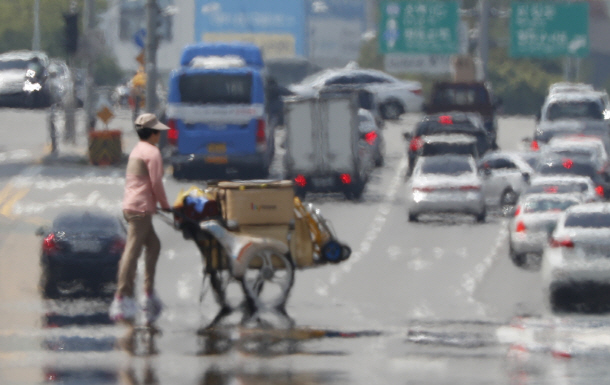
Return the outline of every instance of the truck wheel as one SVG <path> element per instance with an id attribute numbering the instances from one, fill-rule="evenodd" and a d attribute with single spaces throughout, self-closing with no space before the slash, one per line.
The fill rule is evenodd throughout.
<path id="1" fill-rule="evenodd" d="M 362 196 L 363 192 L 365 188 L 365 183 L 360 181 L 355 181 L 344 193 L 345 197 L 349 200 L 359 200 Z"/>

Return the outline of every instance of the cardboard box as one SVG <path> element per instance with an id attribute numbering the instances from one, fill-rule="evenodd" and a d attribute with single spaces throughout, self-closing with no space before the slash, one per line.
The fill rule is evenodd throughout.
<path id="1" fill-rule="evenodd" d="M 277 182 L 262 183 L 244 182 L 222 182 L 218 184 L 220 190 L 221 204 L 225 220 L 229 220 L 236 221 L 239 226 L 248 225 L 270 225 L 289 224 L 294 218 L 294 192 L 291 181 L 279 181 Z"/>
<path id="2" fill-rule="evenodd" d="M 289 225 L 261 226 L 241 226 L 238 234 L 245 234 L 259 237 L 275 239 L 285 243 L 289 246 L 296 268 L 301 268 L 314 266 L 313 251 L 313 244 L 306 220 L 300 219 L 296 219 L 295 228 L 289 235 Z"/>

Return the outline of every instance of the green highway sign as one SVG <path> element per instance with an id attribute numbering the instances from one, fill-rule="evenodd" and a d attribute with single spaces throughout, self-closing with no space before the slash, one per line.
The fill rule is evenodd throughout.
<path id="1" fill-rule="evenodd" d="M 458 1 L 431 0 L 425 1 L 381 1 L 380 6 L 380 19 L 378 35 L 380 52 L 384 54 L 391 53 L 439 54 L 453 54 L 458 53 L 459 45 L 459 35 L 458 28 L 460 19 Z"/>
<path id="2" fill-rule="evenodd" d="M 589 39 L 589 5 L 585 2 L 513 2 L 510 25 L 511 33 L 510 56 L 515 57 L 555 57 L 568 56 L 583 57 L 588 55 L 590 46 Z"/>

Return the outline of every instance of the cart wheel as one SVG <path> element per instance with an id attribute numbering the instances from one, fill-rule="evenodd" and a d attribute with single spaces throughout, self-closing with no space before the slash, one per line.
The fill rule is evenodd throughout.
<path id="1" fill-rule="evenodd" d="M 246 264 L 247 268 L 242 279 L 242 284 L 243 290 L 250 304 L 257 309 L 280 309 L 284 306 L 294 281 L 294 265 L 288 254 L 281 254 L 269 249 L 258 252 L 252 255 Z"/>
<path id="2" fill-rule="evenodd" d="M 322 248 L 321 253 L 324 259 L 331 263 L 337 263 L 343 260 L 343 256 L 344 252 L 343 247 L 339 242 L 332 240 L 324 244 Z"/>

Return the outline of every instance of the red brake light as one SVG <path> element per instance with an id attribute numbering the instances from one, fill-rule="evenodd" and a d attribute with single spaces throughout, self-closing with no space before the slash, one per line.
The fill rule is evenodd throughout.
<path id="1" fill-rule="evenodd" d="M 123 251 L 125 247 L 125 240 L 121 238 L 116 238 L 113 243 L 110 249 L 110 253 L 113 254 L 122 254 Z"/>
<path id="2" fill-rule="evenodd" d="M 178 132 L 176 121 L 172 119 L 168 121 L 169 130 L 167 135 L 168 141 L 171 145 L 176 145 L 178 140 L 179 134 L 179 130 Z"/>
<path id="3" fill-rule="evenodd" d="M 600 197 L 604 197 L 604 187 L 600 185 L 596 187 L 595 186 L 595 191 Z"/>
<path id="4" fill-rule="evenodd" d="M 573 165 L 573 161 L 570 159 L 565 159 L 562 164 L 563 164 L 564 168 L 569 169 L 571 169 Z"/>
<path id="5" fill-rule="evenodd" d="M 414 137 L 410 142 L 409 146 L 409 150 L 414 152 L 419 150 L 423 145 L 423 141 L 418 137 Z"/>
<path id="6" fill-rule="evenodd" d="M 377 137 L 377 133 L 374 131 L 370 131 L 372 132 L 369 132 L 364 135 L 364 139 L 369 145 L 373 145 L 374 144 Z"/>
<path id="7" fill-rule="evenodd" d="M 480 186 L 472 185 L 468 185 L 466 186 L 460 186 L 460 188 L 458 189 L 465 191 L 476 191 L 480 190 Z"/>
<path id="8" fill-rule="evenodd" d="M 413 191 L 430 192 L 435 191 L 435 188 L 429 187 L 415 187 L 414 186 Z"/>
<path id="9" fill-rule="evenodd" d="M 539 145 L 538 141 L 534 140 L 535 141 L 532 141 L 530 145 L 530 149 L 533 151 L 538 151 L 539 149 Z"/>
<path id="10" fill-rule="evenodd" d="M 556 193 L 558 192 L 558 188 L 559 187 L 555 186 L 544 187 L 544 192 L 549 193 Z"/>
<path id="11" fill-rule="evenodd" d="M 421 95 L 422 91 L 421 89 L 416 89 L 411 91 L 412 93 L 417 95 Z"/>
<path id="12" fill-rule="evenodd" d="M 438 122 L 442 124 L 446 124 L 449 125 L 453 124 L 453 120 L 451 116 L 445 115 L 438 117 Z"/>
<path id="13" fill-rule="evenodd" d="M 516 231 L 521 233 L 526 231 L 526 227 L 524 223 L 521 221 L 519 221 L 516 226 L 515 232 Z"/>
<path id="14" fill-rule="evenodd" d="M 295 182 L 298 187 L 304 187 L 307 185 L 307 181 L 304 175 L 297 175 L 294 179 Z"/>
<path id="15" fill-rule="evenodd" d="M 521 206 L 517 206 L 516 210 L 515 211 L 514 216 L 518 216 L 520 214 L 521 210 Z"/>
<path id="16" fill-rule="evenodd" d="M 53 252 L 57 250 L 57 245 L 55 240 L 55 236 L 53 233 L 49 235 L 43 240 L 43 251 L 46 252 Z"/>
<path id="17" fill-rule="evenodd" d="M 265 121 L 262 119 L 257 120 L 256 140 L 257 144 L 262 144 L 266 143 L 266 139 L 265 126 L 266 128 Z"/>
<path id="18" fill-rule="evenodd" d="M 343 184 L 350 184 L 352 183 L 352 179 L 350 174 L 345 173 L 340 175 L 340 179 Z"/>
<path id="19" fill-rule="evenodd" d="M 551 242 L 551 247 L 557 248 L 558 247 L 574 248 L 574 245 L 572 241 L 568 239 L 559 240 L 555 239 L 552 239 Z"/>

